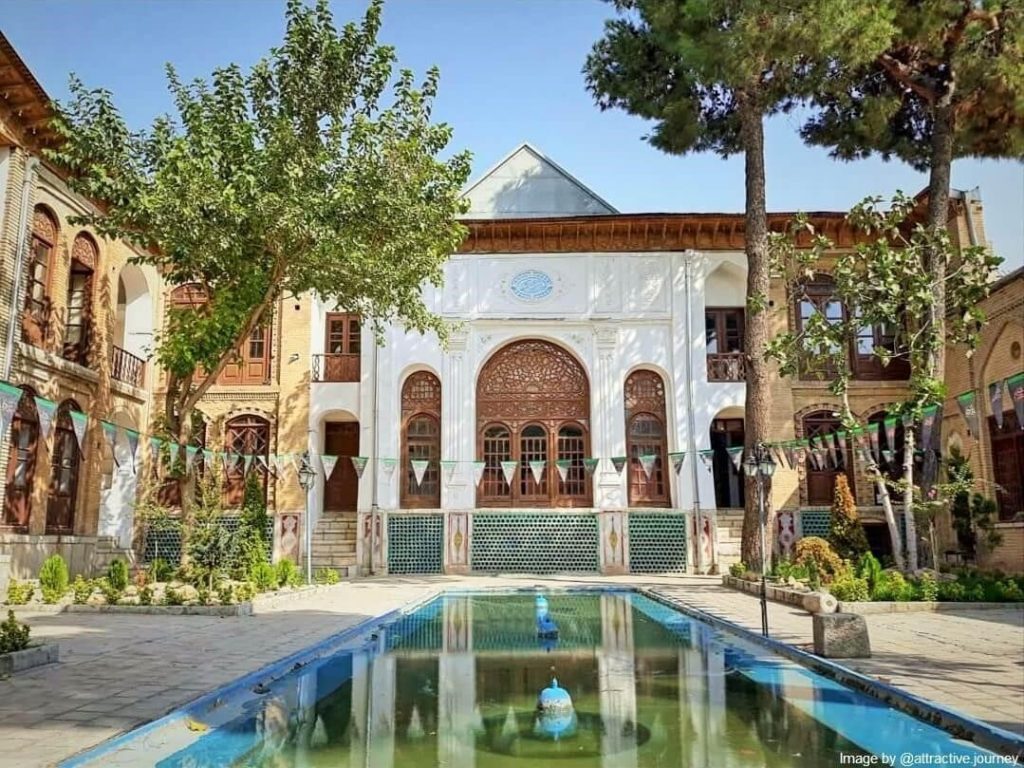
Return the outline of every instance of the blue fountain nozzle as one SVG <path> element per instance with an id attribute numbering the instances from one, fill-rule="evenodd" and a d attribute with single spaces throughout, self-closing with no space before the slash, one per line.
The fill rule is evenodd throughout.
<path id="1" fill-rule="evenodd" d="M 546 614 L 537 618 L 537 633 L 539 638 L 548 639 L 557 638 L 559 633 L 557 625 L 549 615 Z"/>
<path id="2" fill-rule="evenodd" d="M 577 718 L 571 696 L 567 690 L 559 686 L 557 678 L 553 678 L 550 686 L 542 690 L 538 698 L 537 710 L 538 715 L 534 728 L 535 734 L 556 740 L 570 736 L 575 733 L 577 725 Z"/>

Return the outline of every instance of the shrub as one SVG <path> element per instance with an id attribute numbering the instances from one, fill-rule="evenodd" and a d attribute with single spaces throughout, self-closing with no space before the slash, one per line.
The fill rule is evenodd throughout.
<path id="1" fill-rule="evenodd" d="M 883 571 L 881 564 L 875 556 L 870 552 L 865 552 L 858 561 L 856 567 L 856 573 L 857 577 L 865 579 L 868 584 L 869 592 L 873 597 L 881 579 Z"/>
<path id="2" fill-rule="evenodd" d="M 277 581 L 278 585 L 282 587 L 286 586 L 291 587 L 298 586 L 302 581 L 301 576 L 294 562 L 287 558 L 283 558 L 277 564 L 276 569 Z"/>
<path id="3" fill-rule="evenodd" d="M 835 552 L 843 559 L 855 560 L 868 550 L 867 538 L 859 519 L 855 501 L 850 489 L 845 474 L 839 474 L 836 478 L 833 503 L 831 509 L 831 527 L 828 540 Z"/>
<path id="4" fill-rule="evenodd" d="M 335 569 L 323 567 L 318 569 L 314 574 L 314 579 L 315 583 L 323 585 L 332 585 L 340 582 L 340 575 Z M 732 567 L 730 567 L 730 571 L 732 571 Z"/>
<path id="5" fill-rule="evenodd" d="M 199 605 L 210 605 L 211 591 L 205 587 L 200 587 L 197 591 L 197 601 Z"/>
<path id="6" fill-rule="evenodd" d="M 243 495 L 242 510 L 236 535 L 236 549 L 234 559 L 236 570 L 245 575 L 258 563 L 268 561 L 270 550 L 266 534 L 269 521 L 266 505 L 264 488 L 258 473 L 252 472 L 246 478 Z"/>
<path id="7" fill-rule="evenodd" d="M 123 560 L 118 558 L 112 561 L 108 567 L 107 578 L 112 587 L 122 592 L 129 586 L 129 572 L 127 563 Z"/>
<path id="8" fill-rule="evenodd" d="M 165 590 L 163 604 L 170 606 L 179 606 L 184 604 L 184 592 L 174 587 L 168 586 Z"/>
<path id="9" fill-rule="evenodd" d="M 872 597 L 874 600 L 904 602 L 913 600 L 915 591 L 913 585 L 907 582 L 899 571 L 885 571 L 882 576 Z"/>
<path id="10" fill-rule="evenodd" d="M 0 624 L 0 654 L 16 652 L 26 649 L 29 645 L 30 627 L 16 620 L 13 610 L 9 610 L 7 620 Z"/>
<path id="11" fill-rule="evenodd" d="M 848 574 L 844 574 L 833 582 L 829 588 L 830 593 L 838 600 L 846 602 L 863 602 L 870 600 L 870 594 L 867 579 L 857 577 Z"/>
<path id="12" fill-rule="evenodd" d="M 922 601 L 931 602 L 937 601 L 939 592 L 938 583 L 933 575 L 929 573 L 923 573 L 918 582 L 918 593 Z"/>
<path id="13" fill-rule="evenodd" d="M 93 581 L 85 579 L 80 573 L 75 579 L 71 586 L 73 603 L 78 604 L 85 604 L 91 596 L 95 588 Z"/>
<path id="14" fill-rule="evenodd" d="M 257 564 L 250 570 L 250 578 L 259 592 L 265 592 L 277 588 L 278 584 L 276 568 L 265 561 Z"/>
<path id="15" fill-rule="evenodd" d="M 941 601 L 956 602 L 963 601 L 966 596 L 966 590 L 963 584 L 957 582 L 943 581 L 938 584 L 938 599 Z"/>
<path id="16" fill-rule="evenodd" d="M 58 554 L 54 554 L 46 559 L 40 569 L 39 578 L 44 603 L 53 604 L 59 601 L 68 591 L 69 581 L 69 575 L 67 566 L 63 558 Z"/>
<path id="17" fill-rule="evenodd" d="M 231 605 L 234 601 L 234 590 L 232 584 L 229 582 L 224 582 L 218 586 L 217 593 L 218 600 L 221 605 Z"/>
<path id="18" fill-rule="evenodd" d="M 147 584 L 142 587 L 139 592 L 139 601 L 140 605 L 152 605 L 154 596 L 152 587 Z"/>
<path id="19" fill-rule="evenodd" d="M 742 562 L 738 562 L 729 566 L 730 575 L 736 578 L 742 578 L 747 569 L 746 565 Z"/>
<path id="20" fill-rule="evenodd" d="M 826 540 L 819 537 L 803 537 L 797 543 L 795 549 L 796 555 L 795 562 L 805 566 L 810 570 L 812 562 L 817 575 L 824 583 L 828 583 L 842 570 L 842 560 Z"/>
<path id="21" fill-rule="evenodd" d="M 20 582 L 12 577 L 8 584 L 6 602 L 10 605 L 23 605 L 27 604 L 34 594 L 34 586 L 29 582 Z"/>
<path id="22" fill-rule="evenodd" d="M 247 581 L 236 586 L 234 593 L 236 599 L 240 602 L 247 602 L 252 600 L 255 596 L 257 592 L 257 589 L 253 582 Z"/>
<path id="23" fill-rule="evenodd" d="M 105 600 L 108 605 L 116 605 L 123 595 L 123 589 L 116 586 L 108 576 L 98 580 L 98 586 L 103 595 Z"/>
<path id="24" fill-rule="evenodd" d="M 165 559 L 157 557 L 151 562 L 149 568 L 149 580 L 152 582 L 167 582 L 174 576 L 174 569 Z"/>

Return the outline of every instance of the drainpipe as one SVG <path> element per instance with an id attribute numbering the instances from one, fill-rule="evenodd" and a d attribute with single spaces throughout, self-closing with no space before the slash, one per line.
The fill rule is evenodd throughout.
<path id="1" fill-rule="evenodd" d="M 688 447 L 691 457 L 690 463 L 693 499 L 693 508 L 696 533 L 695 540 L 695 565 L 698 572 L 703 569 L 701 540 L 702 532 L 700 497 L 697 465 L 698 459 L 696 444 L 696 426 L 694 412 L 694 396 L 693 391 L 694 381 L 692 361 L 691 299 L 692 279 L 692 261 L 693 253 L 688 251 L 684 255 L 684 329 L 685 337 L 684 352 L 684 367 L 686 379 L 686 400 L 688 423 Z"/>
<path id="2" fill-rule="evenodd" d="M 379 512 L 377 457 L 379 453 L 379 415 L 378 390 L 379 355 L 378 344 L 376 339 L 377 327 L 374 323 L 373 366 L 373 374 L 372 391 L 373 437 L 371 453 L 371 542 L 369 565 L 371 576 L 377 573 L 374 555 L 377 543 L 377 527 Z"/>
<path id="3" fill-rule="evenodd" d="M 34 184 L 36 171 L 39 165 L 39 158 L 29 157 L 26 162 L 21 196 L 17 235 L 15 259 L 15 266 L 12 289 L 11 306 L 11 311 L 5 348 L 3 379 L 9 381 L 13 360 L 13 352 L 15 328 L 19 312 L 18 304 L 27 246 L 28 222 L 28 209 L 32 188 Z"/>

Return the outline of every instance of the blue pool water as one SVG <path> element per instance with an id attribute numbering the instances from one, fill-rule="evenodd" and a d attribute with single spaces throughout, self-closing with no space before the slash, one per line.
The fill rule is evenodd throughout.
<path id="1" fill-rule="evenodd" d="M 571 768 L 798 767 L 882 764 L 883 755 L 899 764 L 903 754 L 946 759 L 954 755 L 967 765 L 984 764 L 993 754 L 852 690 L 742 638 L 721 631 L 643 595 L 627 591 L 546 592 L 546 605 L 530 592 L 443 595 L 406 614 L 395 615 L 287 662 L 289 668 L 246 679 L 183 710 L 69 762 L 68 766 L 199 768 L 230 766 L 266 768 L 337 766 L 368 768 L 498 768 L 556 766 Z M 548 612 L 542 629 L 558 637 L 538 637 L 538 611 Z M 540 693 L 558 709 L 537 708 Z"/>

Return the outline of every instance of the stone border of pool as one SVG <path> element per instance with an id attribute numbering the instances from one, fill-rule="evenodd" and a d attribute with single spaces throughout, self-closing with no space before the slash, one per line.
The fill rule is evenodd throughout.
<path id="1" fill-rule="evenodd" d="M 949 733 L 955 737 L 970 741 L 982 748 L 1019 760 L 1024 759 L 1024 738 L 882 682 L 835 662 L 820 657 L 778 640 L 768 637 L 659 593 L 656 588 L 638 587 L 633 590 L 696 619 L 768 649 L 852 689 L 877 699 L 890 706 Z"/>
<path id="2" fill-rule="evenodd" d="M 384 614 L 369 618 L 313 645 L 288 655 L 217 689 L 205 693 L 157 719 L 131 729 L 59 762 L 59 768 L 83 768 L 122 747 L 125 743 L 190 716 L 261 683 L 269 683 L 326 655 L 341 650 L 348 643 L 380 626 L 415 611 L 440 596 L 492 593 L 533 593 L 539 588 L 547 592 L 632 592 L 649 598 L 711 626 L 758 645 L 951 734 L 1002 755 L 1021 759 L 1024 755 L 1024 738 L 878 681 L 863 674 L 780 641 L 764 637 L 739 625 L 662 594 L 655 588 L 621 585 L 588 585 L 500 587 L 439 587 Z"/>

